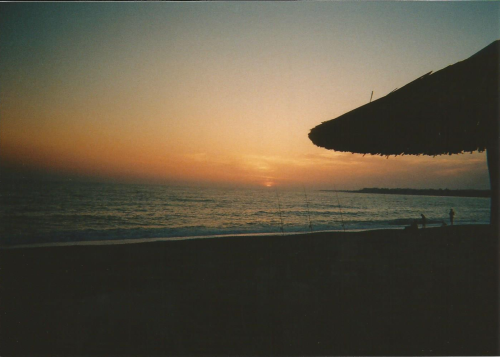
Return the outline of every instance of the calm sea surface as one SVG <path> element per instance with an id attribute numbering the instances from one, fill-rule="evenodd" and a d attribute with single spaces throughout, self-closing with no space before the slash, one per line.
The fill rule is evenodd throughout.
<path id="1" fill-rule="evenodd" d="M 440 226 L 442 221 L 449 223 L 448 213 L 451 207 L 456 211 L 455 224 L 488 224 L 490 199 L 483 198 L 440 197 L 344 193 L 307 190 L 307 202 L 304 190 L 260 189 L 235 189 L 176 187 L 156 185 L 139 185 L 125 184 L 32 182 L 14 181 L 0 183 L 0 245 L 9 245 L 106 240 L 139 239 L 144 238 L 210 236 L 216 235 L 281 233 L 282 220 L 284 233 L 308 232 L 310 223 L 314 231 L 342 230 L 342 221 L 346 230 L 358 230 L 392 228 L 400 229 L 424 213 L 429 221 L 428 226 Z"/>

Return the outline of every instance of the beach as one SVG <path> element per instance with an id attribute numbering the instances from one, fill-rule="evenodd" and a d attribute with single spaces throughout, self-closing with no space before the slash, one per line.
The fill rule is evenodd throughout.
<path id="1" fill-rule="evenodd" d="M 266 236 L 246 236 L 126 244 L 0 249 L 1 312 L 0 339 L 0 355 L 277 355 L 499 355 L 498 334 L 498 234 L 487 225 L 465 225 L 408 231 L 401 229 Z"/>

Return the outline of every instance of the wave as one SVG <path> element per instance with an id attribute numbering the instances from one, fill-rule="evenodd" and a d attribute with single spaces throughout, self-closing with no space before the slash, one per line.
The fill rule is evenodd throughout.
<path id="1" fill-rule="evenodd" d="M 28 186 L 2 192 L 0 186 L 0 194 L 10 197 L 0 208 L 0 245 L 32 244 L 52 242 L 107 241 L 128 239 L 173 238 L 248 234 L 280 234 L 280 218 L 283 219 L 285 233 L 309 232 L 309 219 L 315 231 L 349 230 L 400 229 L 411 224 L 415 218 L 420 223 L 420 213 L 428 215 L 427 226 L 441 226 L 443 221 L 448 222 L 448 212 L 452 206 L 457 213 L 456 224 L 489 223 L 489 203 L 483 199 L 417 196 L 351 194 L 339 194 L 340 203 L 327 192 L 314 191 L 308 192 L 308 208 L 302 190 L 280 194 L 281 211 L 278 207 L 275 195 L 269 191 L 193 189 L 172 189 L 165 187 L 108 185 L 100 186 L 75 185 L 57 186 L 41 189 L 37 186 Z M 75 199 L 75 195 L 83 195 L 82 199 Z"/>
<path id="2" fill-rule="evenodd" d="M 173 198 L 168 198 L 169 201 L 174 202 L 192 202 L 199 203 L 197 202 L 206 203 L 213 203 L 217 202 L 213 199 L 194 198 L 189 198 L 175 197 Z"/>
<path id="3" fill-rule="evenodd" d="M 181 238 L 215 236 L 229 236 L 263 234 L 281 234 L 279 222 L 272 224 L 264 224 L 256 222 L 247 222 L 242 225 L 226 225 L 222 227 L 209 227 L 201 225 L 197 225 L 169 228 L 154 228 L 148 227 L 101 229 L 64 230 L 32 234 L 2 234 L 0 244 L 4 246 L 50 243 L 62 243 L 92 241 L 106 241 L 163 238 Z M 379 229 L 401 229 L 412 223 L 412 219 L 400 218 L 402 219 L 372 221 L 360 220 L 345 220 L 343 227 L 341 221 L 312 221 L 313 231 L 339 231 L 343 230 L 350 231 L 357 231 Z M 283 227 L 285 234 L 305 233 L 311 231 L 306 222 L 299 224 L 285 222 Z M 442 225 L 443 220 L 428 220 L 427 227 L 434 227 Z M 456 224 L 485 224 L 489 222 L 468 221 L 456 222 Z"/>

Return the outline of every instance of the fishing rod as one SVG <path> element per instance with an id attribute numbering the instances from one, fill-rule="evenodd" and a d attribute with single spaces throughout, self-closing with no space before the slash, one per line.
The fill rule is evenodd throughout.
<path id="1" fill-rule="evenodd" d="M 282 235 L 284 235 L 284 231 L 283 220 L 282 214 L 280 201 L 278 193 L 277 188 L 275 188 L 276 198 L 277 196 L 278 205 L 280 220 L 280 228 Z"/>
<path id="2" fill-rule="evenodd" d="M 313 232 L 313 229 L 310 217 L 310 213 L 308 200 L 304 184 L 303 187 L 306 203 L 308 218 L 309 226 L 308 226 L 311 232 Z"/>
<path id="3" fill-rule="evenodd" d="M 337 192 L 335 185 L 333 185 L 334 187 L 334 191 L 335 191 L 338 203 L 339 211 L 340 211 L 341 221 L 344 233 L 345 233 L 345 226 L 343 218 L 343 214 L 342 211 L 338 194 L 338 190 Z"/>

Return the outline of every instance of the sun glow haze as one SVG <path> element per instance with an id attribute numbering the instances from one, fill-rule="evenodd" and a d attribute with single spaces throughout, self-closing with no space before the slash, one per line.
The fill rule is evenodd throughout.
<path id="1" fill-rule="evenodd" d="M 389 159 L 328 151 L 314 146 L 306 136 L 311 128 L 366 103 L 373 89 L 375 99 L 431 70 L 435 71 L 466 58 L 496 39 L 499 33 L 499 3 L 358 3 L 352 2 L 244 3 L 120 3 L 36 4 L 0 3 L 0 69 L 0 159 L 9 165 L 83 176 L 122 180 L 224 185 L 332 187 L 351 189 L 376 186 L 387 187 L 489 188 L 485 153 L 437 157 L 393 157 Z"/>

